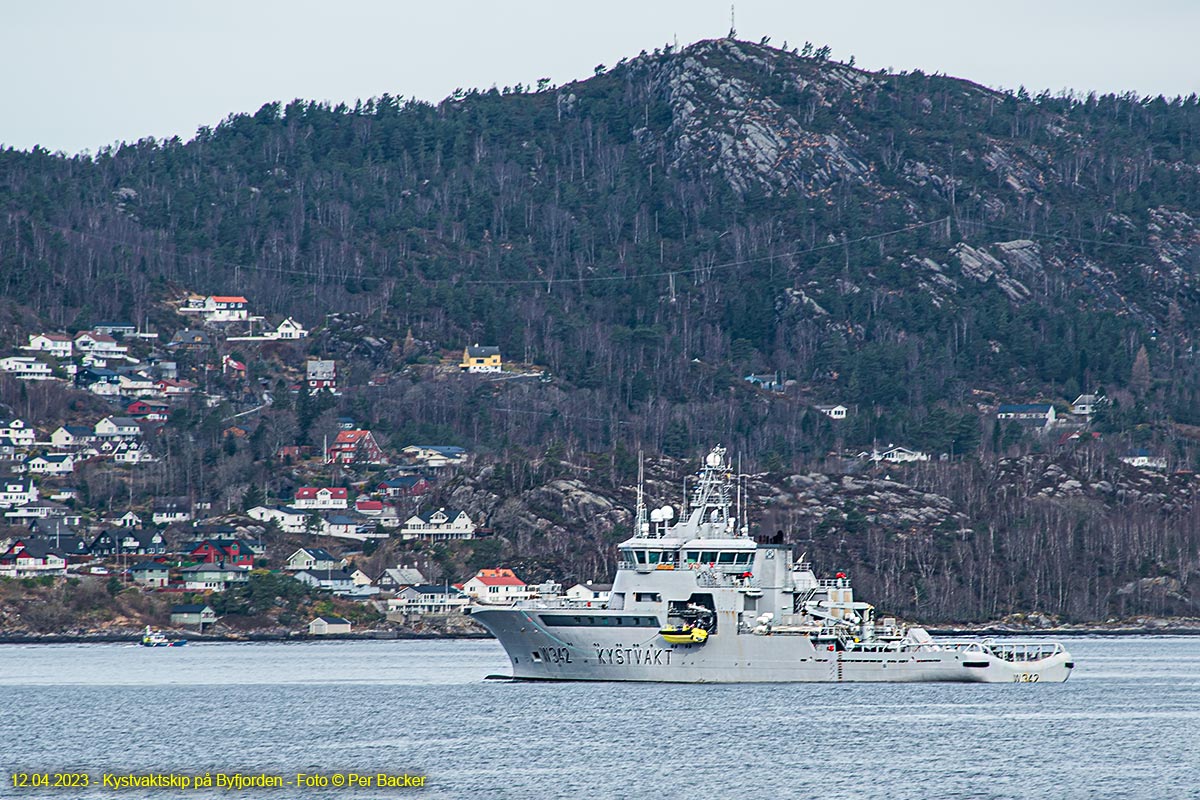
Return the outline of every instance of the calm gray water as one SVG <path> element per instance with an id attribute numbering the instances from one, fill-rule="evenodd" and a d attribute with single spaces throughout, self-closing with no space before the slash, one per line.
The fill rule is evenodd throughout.
<path id="1" fill-rule="evenodd" d="M 1200 638 L 1140 637 L 1068 639 L 1078 667 L 1068 684 L 939 685 L 893 684 L 694 686 L 639 684 L 513 684 L 482 681 L 487 674 L 507 672 L 507 658 L 493 641 L 391 641 L 278 644 L 203 644 L 166 650 L 119 645 L 0 645 L 0 798 L 303 798 L 449 797 L 529 798 L 1163 798 L 1200 797 Z M 227 771 L 289 773 L 386 772 L 426 774 L 427 788 L 402 790 L 247 789 L 240 792 L 208 790 L 13 789 L 8 772 L 67 770 L 121 773 Z"/>

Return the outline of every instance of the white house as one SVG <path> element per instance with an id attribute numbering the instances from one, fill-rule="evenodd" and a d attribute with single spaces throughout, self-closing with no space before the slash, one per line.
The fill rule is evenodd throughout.
<path id="1" fill-rule="evenodd" d="M 440 508 L 435 511 L 415 515 L 406 520 L 400 530 L 401 538 L 405 540 L 415 540 L 438 541 L 472 539 L 476 530 L 476 526 L 465 512 L 451 509 Z"/>
<path id="2" fill-rule="evenodd" d="M 233 584 L 246 583 L 249 579 L 250 567 L 224 564 L 201 563 L 194 566 L 181 569 L 180 574 L 185 589 L 196 591 L 223 591 Z"/>
<path id="3" fill-rule="evenodd" d="M 45 352 L 58 359 L 67 359 L 71 357 L 73 352 L 73 341 L 72 337 L 64 333 L 43 334 L 29 335 L 29 344 L 21 348 L 30 351 Z"/>
<path id="4" fill-rule="evenodd" d="M 334 616 L 320 616 L 310 621 L 308 628 L 309 635 L 319 635 L 346 634 L 351 633 L 352 623 L 346 619 Z"/>
<path id="5" fill-rule="evenodd" d="M 206 322 L 213 323 L 223 322 L 244 321 L 249 319 L 249 311 L 247 298 L 240 296 L 210 296 L 205 299 L 202 311 Z"/>
<path id="6" fill-rule="evenodd" d="M 846 406 L 838 404 L 839 405 L 815 405 L 816 409 L 830 418 L 836 420 L 842 420 L 846 418 L 848 411 Z"/>
<path id="7" fill-rule="evenodd" d="M 73 344 L 74 348 L 82 353 L 89 353 L 97 356 L 114 358 L 123 356 L 128 352 L 128 348 L 121 345 L 112 337 L 106 334 L 91 332 L 82 332 L 76 335 Z"/>
<path id="8" fill-rule="evenodd" d="M 567 590 L 565 594 L 569 600 L 580 603 L 604 604 L 608 601 L 613 584 L 597 584 L 584 582 L 576 584 Z"/>
<path id="9" fill-rule="evenodd" d="M 441 585 L 420 584 L 403 587 L 395 596 L 387 601 L 388 613 L 411 614 L 443 614 L 460 613 L 471 600 L 458 589 Z"/>
<path id="10" fill-rule="evenodd" d="M 288 317 L 280 323 L 274 332 L 274 338 L 282 340 L 291 340 L 305 338 L 308 336 L 308 331 L 291 317 Z"/>
<path id="11" fill-rule="evenodd" d="M 136 372 L 134 373 L 119 373 L 118 378 L 118 385 L 122 395 L 137 397 L 150 397 L 159 395 L 160 391 L 154 379 L 144 374 Z"/>
<path id="12" fill-rule="evenodd" d="M 32 474 L 53 475 L 51 476 L 70 474 L 74 472 L 74 457 L 70 454 L 49 454 L 32 457 L 25 462 L 28 470 Z"/>
<path id="13" fill-rule="evenodd" d="M 0 358 L 0 371 L 11 375 L 18 380 L 52 380 L 53 376 L 50 365 L 33 357 L 12 356 L 10 357 Z"/>
<path id="14" fill-rule="evenodd" d="M 996 418 L 1002 420 L 1012 420 L 1023 423 L 1028 423 L 1047 428 L 1054 426 L 1057 418 L 1056 410 L 1052 404 L 1001 404 L 998 408 Z"/>
<path id="15" fill-rule="evenodd" d="M 264 522 L 275 522 L 282 531 L 288 533 L 305 533 L 307 530 L 308 514 L 290 508 L 282 507 L 257 506 L 248 510 L 247 515 L 252 518 Z"/>
<path id="16" fill-rule="evenodd" d="M 190 505 L 186 499 L 159 499 L 154 502 L 152 509 L 152 522 L 156 525 L 167 525 L 182 522 L 186 522 L 192 520 L 192 513 Z"/>
<path id="17" fill-rule="evenodd" d="M 860 457 L 876 462 L 886 462 L 895 464 L 926 461 L 930 461 L 930 455 L 921 451 L 916 451 L 897 446 L 891 446 L 883 451 L 874 450 L 869 453 L 860 454 Z"/>
<path id="18" fill-rule="evenodd" d="M 407 461 L 421 463 L 431 468 L 437 468 L 449 466 L 457 466 L 465 463 L 469 457 L 468 451 L 463 448 L 455 446 L 427 445 L 412 445 L 402 449 L 402 454 Z"/>
<path id="19" fill-rule="evenodd" d="M 94 430 L 96 437 L 101 439 L 128 440 L 139 438 L 141 434 L 141 428 L 135 419 L 128 417 L 106 417 L 96 424 Z"/>
<path id="20" fill-rule="evenodd" d="M 0 481 L 0 507 L 7 508 L 24 505 L 36 501 L 39 497 L 39 490 L 30 479 L 19 479 L 7 478 Z"/>
<path id="21" fill-rule="evenodd" d="M 9 421 L 0 423 L 0 438 L 9 438 L 17 447 L 32 447 L 36 440 L 36 431 L 31 425 L 18 418 Z"/>
<path id="22" fill-rule="evenodd" d="M 94 434 L 91 427 L 68 425 L 61 426 L 50 435 L 50 444 L 56 448 L 72 448 L 86 446 L 94 441 Z"/>
<path id="23" fill-rule="evenodd" d="M 1120 458 L 1120 461 L 1134 467 L 1142 469 L 1149 469 L 1161 471 L 1167 469 L 1167 458 L 1164 456 L 1156 456 L 1151 454 L 1148 450 L 1142 449 L 1137 449 Z"/>
<path id="24" fill-rule="evenodd" d="M 1106 402 L 1106 398 L 1092 394 L 1081 394 L 1072 402 L 1070 410 L 1072 414 L 1080 416 L 1089 417 L 1093 415 L 1100 406 Z"/>
<path id="25" fill-rule="evenodd" d="M 137 464 L 154 462 L 158 459 L 137 441 L 121 441 L 112 450 L 110 455 L 115 463 L 132 464 Z"/>
<path id="26" fill-rule="evenodd" d="M 508 604 L 528 597 L 528 590 L 525 583 L 516 576 L 512 570 L 503 568 L 482 569 L 460 587 L 463 593 L 481 603 L 490 604 Z"/>
<path id="27" fill-rule="evenodd" d="M 348 508 L 348 489 L 341 487 L 302 487 L 297 489 L 291 506 L 296 509 L 305 510 L 329 510 L 338 509 L 343 510 Z"/>

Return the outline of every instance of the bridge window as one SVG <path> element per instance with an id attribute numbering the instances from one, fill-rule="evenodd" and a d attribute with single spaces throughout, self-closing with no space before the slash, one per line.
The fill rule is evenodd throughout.
<path id="1" fill-rule="evenodd" d="M 733 564 L 737 555 L 735 552 L 721 552 L 719 558 L 718 564 Z"/>
<path id="2" fill-rule="evenodd" d="M 717 553 L 714 551 L 703 551 L 701 558 L 701 562 L 707 564 L 716 563 L 717 559 Z"/>

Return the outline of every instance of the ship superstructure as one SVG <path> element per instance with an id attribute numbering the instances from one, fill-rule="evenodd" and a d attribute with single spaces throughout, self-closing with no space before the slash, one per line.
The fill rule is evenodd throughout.
<path id="1" fill-rule="evenodd" d="M 1058 643 L 979 640 L 936 641 L 921 628 L 900 626 L 893 618 L 876 619 L 872 605 L 855 599 L 849 577 L 818 578 L 805 557 L 796 558 L 781 537 L 752 539 L 745 520 L 740 482 L 736 480 L 723 448 L 709 452 L 677 515 L 673 506 L 646 509 L 640 475 L 634 536 L 620 544 L 618 567 L 608 602 L 601 606 L 546 596 L 508 606 L 474 605 L 467 610 L 499 639 L 511 659 L 515 679 L 671 681 L 675 682 L 904 681 L 1034 682 L 1066 680 L 1074 666 L 1067 651 Z"/>

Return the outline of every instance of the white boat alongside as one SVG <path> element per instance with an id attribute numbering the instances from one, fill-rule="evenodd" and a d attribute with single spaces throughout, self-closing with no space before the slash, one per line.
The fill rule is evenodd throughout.
<path id="1" fill-rule="evenodd" d="M 695 682 L 922 681 L 997 682 L 1065 682 L 1075 665 L 1063 645 L 1052 642 L 1000 642 L 989 639 L 936 640 L 920 627 L 904 627 L 891 618 L 876 619 L 872 605 L 854 599 L 850 578 L 842 574 L 820 580 L 803 557 L 794 559 L 790 545 L 753 540 L 734 500 L 734 482 L 723 448 L 711 450 L 678 521 L 670 505 L 646 513 L 639 484 L 636 536 L 620 544 L 620 561 L 608 603 L 600 606 L 554 598 L 522 601 L 510 606 L 472 605 L 467 612 L 496 636 L 508 653 L 516 679 Z"/>

